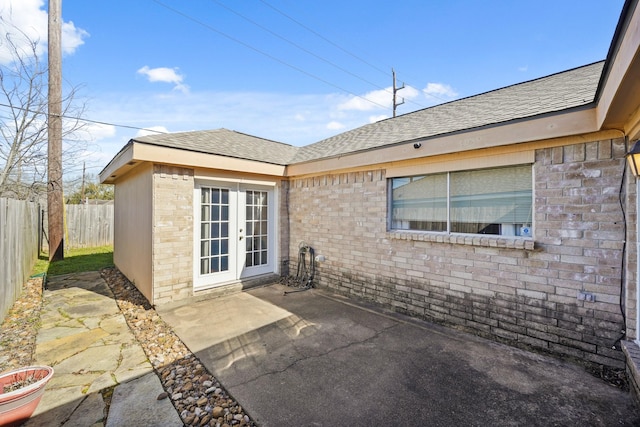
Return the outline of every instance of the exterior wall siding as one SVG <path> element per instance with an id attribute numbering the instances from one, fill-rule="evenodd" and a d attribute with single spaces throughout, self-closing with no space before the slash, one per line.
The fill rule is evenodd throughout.
<path id="1" fill-rule="evenodd" d="M 153 171 L 153 269 L 154 297 L 153 304 L 162 304 L 172 302 L 190 297 L 193 292 L 193 205 L 194 171 L 191 169 L 155 164 Z"/>
<path id="2" fill-rule="evenodd" d="M 387 182 L 384 169 L 295 179 L 290 184 L 290 271 L 295 271 L 296 250 L 300 241 L 306 242 L 327 260 L 316 265 L 316 284 L 346 295 L 378 303 L 399 312 L 454 326 L 502 341 L 593 363 L 619 367 L 624 366 L 622 351 L 611 347 L 620 339 L 624 321 L 620 307 L 625 231 L 624 216 L 619 197 L 625 160 L 624 139 L 591 142 L 537 150 L 534 168 L 535 219 L 533 240 L 387 231 Z M 577 294 L 582 291 L 595 295 L 595 302 L 579 300 Z"/>
<path id="3" fill-rule="evenodd" d="M 151 165 L 146 164 L 137 167 L 117 183 L 115 190 L 114 219 L 114 263 L 123 274 L 134 283 L 138 290 L 152 303 L 153 299 L 152 242 L 153 193 L 152 189 L 153 169 Z"/>

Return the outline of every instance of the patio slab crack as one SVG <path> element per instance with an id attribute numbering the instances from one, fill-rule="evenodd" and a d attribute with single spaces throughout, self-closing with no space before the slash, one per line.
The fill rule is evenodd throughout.
<path id="1" fill-rule="evenodd" d="M 394 328 L 398 327 L 400 323 L 394 323 L 377 331 L 371 336 L 359 341 L 353 341 L 346 344 L 331 349 L 322 353 L 305 356 L 303 351 L 294 345 L 295 350 L 302 356 L 300 358 L 295 360 L 282 369 L 272 370 L 261 374 L 245 381 L 238 383 L 231 383 L 225 386 L 230 387 L 239 387 L 248 385 L 268 376 L 282 374 L 295 366 L 303 362 L 328 356 L 334 353 L 348 349 L 355 346 L 362 345 L 379 338 L 383 334 Z"/>

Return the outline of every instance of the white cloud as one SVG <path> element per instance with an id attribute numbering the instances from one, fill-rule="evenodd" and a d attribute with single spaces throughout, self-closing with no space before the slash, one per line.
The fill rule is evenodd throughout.
<path id="1" fill-rule="evenodd" d="M 423 90 L 424 94 L 430 97 L 438 99 L 443 101 L 447 101 L 452 99 L 458 96 L 458 93 L 450 86 L 446 84 L 440 83 L 427 83 L 426 87 Z"/>
<path id="2" fill-rule="evenodd" d="M 525 72 L 528 71 L 528 66 L 526 65 L 524 66 L 518 67 L 517 70 L 521 72 Z"/>
<path id="3" fill-rule="evenodd" d="M 352 96 L 346 101 L 338 105 L 338 110 L 349 111 L 368 111 L 384 109 L 391 109 L 393 101 L 393 88 L 389 87 L 384 89 L 372 91 L 360 96 Z M 407 86 L 396 92 L 396 102 L 400 103 L 404 100 L 409 100 L 417 98 L 420 94 L 418 90 L 411 86 Z"/>
<path id="4" fill-rule="evenodd" d="M 116 134 L 116 130 L 115 126 L 107 124 L 89 123 L 84 129 L 90 136 L 93 141 L 97 141 L 112 137 Z"/>
<path id="5" fill-rule="evenodd" d="M 83 38 L 89 37 L 89 33 L 82 29 L 76 28 L 73 22 L 69 21 L 70 22 L 64 22 L 61 27 L 61 39 L 62 49 L 63 53 L 69 55 L 74 53 L 76 49 L 84 43 Z"/>
<path id="6" fill-rule="evenodd" d="M 155 135 L 159 133 L 169 133 L 169 130 L 164 126 L 152 126 L 142 129 L 138 130 L 138 131 L 134 137 L 138 137 L 150 135 Z"/>
<path id="7" fill-rule="evenodd" d="M 36 53 L 40 58 L 45 55 L 47 48 L 46 44 L 48 35 L 48 16 L 44 6 L 44 0 L 3 0 L 0 4 L 0 34 L 3 42 L 8 33 L 18 49 L 30 56 L 29 42 L 36 43 Z M 84 43 L 83 39 L 89 36 L 86 31 L 76 27 L 72 22 L 62 22 L 62 49 L 64 54 L 68 55 L 73 54 L 78 47 Z M 12 51 L 8 49 L 6 43 L 0 43 L 0 63 L 7 64 L 13 61 Z"/>
<path id="8" fill-rule="evenodd" d="M 388 116 L 386 115 L 383 114 L 379 115 L 369 116 L 369 123 L 374 123 L 388 118 Z"/>
<path id="9" fill-rule="evenodd" d="M 339 122 L 335 121 L 330 121 L 326 126 L 327 129 L 332 130 L 340 130 L 345 128 L 345 125 Z"/>
<path id="10" fill-rule="evenodd" d="M 369 92 L 361 96 L 352 96 L 346 101 L 336 107 L 341 110 L 369 111 L 379 109 L 387 109 L 392 107 L 392 88 L 390 87 L 383 90 L 377 90 Z"/>
<path id="11" fill-rule="evenodd" d="M 174 84 L 174 89 L 184 93 L 188 92 L 189 87 L 183 83 L 184 76 L 179 73 L 177 68 L 160 67 L 156 68 L 151 68 L 145 65 L 145 66 L 137 70 L 137 73 L 146 76 L 149 82 L 161 82 Z"/>
<path id="12" fill-rule="evenodd" d="M 401 101 L 402 98 L 407 99 L 413 99 L 417 98 L 420 94 L 419 90 L 411 86 L 405 86 L 405 87 L 397 92 L 398 101 Z"/>

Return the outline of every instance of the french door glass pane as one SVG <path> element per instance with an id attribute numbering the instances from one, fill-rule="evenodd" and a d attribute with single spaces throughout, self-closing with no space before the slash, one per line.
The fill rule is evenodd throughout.
<path id="1" fill-rule="evenodd" d="M 209 237 L 210 231 L 210 223 L 206 222 L 205 224 L 204 221 L 201 225 L 201 239 L 206 239 Z"/>
<path id="2" fill-rule="evenodd" d="M 200 274 L 207 274 L 225 271 L 229 270 L 228 261 L 228 255 L 229 247 L 228 243 L 229 223 L 229 190 L 218 188 L 201 188 L 201 220 L 200 269 Z"/>
<path id="3" fill-rule="evenodd" d="M 201 274 L 207 274 L 210 272 L 209 265 L 209 261 L 207 258 L 203 258 L 202 260 L 201 258 Z"/>
<path id="4" fill-rule="evenodd" d="M 203 188 L 201 192 L 201 203 L 206 204 L 210 203 L 210 190 L 205 188 Z"/>
<path id="5" fill-rule="evenodd" d="M 215 256 L 213 258 L 212 256 L 210 260 L 211 264 L 211 270 L 210 268 L 211 273 L 215 273 L 220 271 L 219 268 L 219 257 Z"/>
<path id="6" fill-rule="evenodd" d="M 268 229 L 266 225 L 268 218 L 268 193 L 263 191 L 246 190 L 246 221 L 245 225 L 246 231 L 246 255 L 245 262 L 246 267 L 264 265 L 268 263 L 268 249 L 267 245 L 268 239 Z"/>

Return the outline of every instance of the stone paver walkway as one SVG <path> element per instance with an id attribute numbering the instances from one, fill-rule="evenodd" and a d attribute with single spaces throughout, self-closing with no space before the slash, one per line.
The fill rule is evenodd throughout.
<path id="1" fill-rule="evenodd" d="M 35 364 L 52 366 L 55 372 L 36 411 L 25 426 L 98 426 L 109 425 L 126 420 L 128 425 L 145 425 L 182 426 L 180 419 L 169 399 L 157 400 L 157 396 L 163 391 L 158 378 L 144 352 L 132 334 L 115 301 L 113 294 L 98 272 L 90 272 L 48 278 L 41 315 L 41 325 L 37 335 Z M 110 400 L 111 404 L 107 417 L 105 407 Z M 121 385 L 126 392 L 125 396 L 118 390 Z"/>

